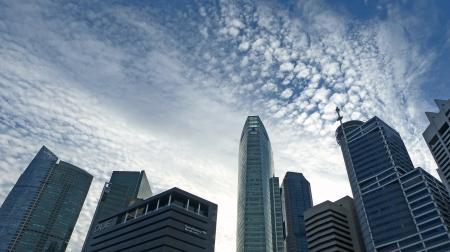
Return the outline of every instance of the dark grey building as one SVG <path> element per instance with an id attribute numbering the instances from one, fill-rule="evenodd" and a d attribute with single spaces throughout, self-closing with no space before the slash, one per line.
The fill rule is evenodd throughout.
<path id="1" fill-rule="evenodd" d="M 113 171 L 109 182 L 105 183 L 102 193 L 98 202 L 97 207 L 86 238 L 85 242 L 91 234 L 92 230 L 96 225 L 99 220 L 104 219 L 113 215 L 134 203 L 141 200 L 151 197 L 152 193 L 150 185 L 144 171 L 139 172 L 137 171 Z"/>
<path id="2" fill-rule="evenodd" d="M 273 164 L 271 144 L 268 135 L 262 122 L 258 116 L 249 116 L 246 121 L 240 139 L 238 166 L 238 191 L 237 214 L 237 243 L 236 248 L 238 252 L 274 252 L 273 247 L 272 208 L 271 192 L 269 180 L 273 173 Z"/>
<path id="3" fill-rule="evenodd" d="M 285 251 L 291 252 L 303 252 L 308 251 L 304 220 L 304 214 L 305 210 L 309 209 L 313 204 L 310 185 L 302 173 L 291 172 L 287 172 L 285 176 L 281 187 L 282 195 L 282 202 L 285 238 Z"/>
<path id="4" fill-rule="evenodd" d="M 336 132 L 336 137 L 342 151 L 354 199 L 357 215 L 361 226 L 361 230 L 366 249 L 370 252 L 379 251 L 437 251 L 450 251 L 450 244 L 448 203 L 450 199 L 443 184 L 421 168 L 414 168 L 405 146 L 399 134 L 379 118 L 375 117 L 366 122 L 358 121 L 349 121 L 340 126 Z"/>
<path id="5" fill-rule="evenodd" d="M 65 251 L 91 183 L 93 177 L 85 171 L 71 164 L 58 160 L 57 156 L 44 146 L 43 146 L 20 177 L 0 208 L 0 251 Z"/>
<path id="6" fill-rule="evenodd" d="M 217 211 L 217 205 L 180 189 L 176 188 L 168 190 L 129 207 L 105 219 L 99 221 L 93 229 L 92 234 L 86 242 L 85 251 L 89 252 L 114 251 L 127 251 L 131 252 L 140 251 L 168 252 L 173 251 L 185 251 L 189 252 L 206 251 L 214 251 Z"/>
<path id="7" fill-rule="evenodd" d="M 353 199 L 347 196 L 335 202 L 326 201 L 306 210 L 304 214 L 306 233 L 308 244 L 308 248 L 310 252 L 329 251 L 343 251 L 351 252 L 356 251 L 361 252 L 365 252 L 364 244 L 362 240 L 360 227 L 358 221 L 354 207 Z"/>
<path id="8" fill-rule="evenodd" d="M 426 130 L 424 131 L 423 136 L 435 160 L 438 165 L 438 173 L 441 179 L 450 191 L 450 99 L 448 100 L 434 100 L 440 110 L 437 113 L 427 112 L 426 115 L 430 123 Z"/>

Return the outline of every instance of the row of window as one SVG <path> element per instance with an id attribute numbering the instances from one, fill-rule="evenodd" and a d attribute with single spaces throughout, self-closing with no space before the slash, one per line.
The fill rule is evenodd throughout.
<path id="1" fill-rule="evenodd" d="M 159 198 L 153 200 L 130 210 L 125 213 L 121 214 L 117 219 L 116 224 L 124 223 L 158 210 L 164 207 L 170 206 L 174 206 L 185 209 L 187 211 L 197 214 L 201 216 L 208 217 L 208 206 L 197 201 L 186 197 L 178 193 L 174 192 Z M 97 225 L 108 224 L 111 220 L 111 219 L 102 222 Z"/>

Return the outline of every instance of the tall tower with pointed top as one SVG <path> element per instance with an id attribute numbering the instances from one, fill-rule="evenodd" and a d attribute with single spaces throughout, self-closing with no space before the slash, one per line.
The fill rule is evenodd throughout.
<path id="1" fill-rule="evenodd" d="M 438 173 L 441 179 L 444 183 L 450 192 L 450 99 L 448 100 L 434 100 L 440 110 L 436 113 L 430 112 L 426 112 L 426 115 L 430 123 L 429 125 L 423 133 L 423 136 L 435 160 L 438 165 Z"/>
<path id="2" fill-rule="evenodd" d="M 237 216 L 237 252 L 273 252 L 272 208 L 271 195 L 271 187 L 269 181 L 273 173 L 273 164 L 271 144 L 265 128 L 262 122 L 258 116 L 249 116 L 246 121 L 241 135 L 239 151 L 238 170 L 238 193 Z"/>

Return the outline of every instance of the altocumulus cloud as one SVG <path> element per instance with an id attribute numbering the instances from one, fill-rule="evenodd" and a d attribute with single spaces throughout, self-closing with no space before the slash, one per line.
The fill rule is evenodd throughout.
<path id="1" fill-rule="evenodd" d="M 404 29 L 418 20 L 406 17 L 397 5 L 381 6 L 388 9 L 386 17 L 360 21 L 317 1 L 276 3 L 272 2 L 189 1 L 177 4 L 171 1 L 153 1 L 149 3 L 107 3 L 102 1 L 46 2 L 9 1 L 0 4 L 0 198 L 4 199 L 18 177 L 42 144 L 46 145 L 62 159 L 84 168 L 94 175 L 95 179 L 69 245 L 69 251 L 79 251 L 102 187 L 112 170 L 146 170 L 155 192 L 178 186 L 219 204 L 216 251 L 231 251 L 234 247 L 235 234 L 238 142 L 243 123 L 248 114 L 260 114 L 268 129 L 274 151 L 276 175 L 281 176 L 288 170 L 302 171 L 311 182 L 315 202 L 342 197 L 350 192 L 341 155 L 334 139 L 335 122 L 334 107 L 341 106 L 346 119 L 367 119 L 377 114 L 400 131 L 416 164 L 431 170 L 435 167 L 419 135 L 425 124 L 422 112 L 430 104 L 422 100 L 420 79 L 430 68 L 435 56 L 433 51 L 425 51 L 409 38 L 414 35 Z"/>

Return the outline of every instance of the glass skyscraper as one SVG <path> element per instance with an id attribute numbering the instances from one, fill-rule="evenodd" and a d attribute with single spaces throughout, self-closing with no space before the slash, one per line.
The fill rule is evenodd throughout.
<path id="1" fill-rule="evenodd" d="M 282 193 L 284 227 L 285 233 L 285 251 L 294 252 L 304 252 L 308 251 L 308 246 L 306 237 L 304 217 L 304 213 L 307 209 L 311 208 L 313 204 L 310 185 L 302 173 L 291 172 L 287 172 L 283 180 L 281 189 Z"/>
<path id="2" fill-rule="evenodd" d="M 146 199 L 152 196 L 151 188 L 145 173 L 144 171 L 139 172 L 137 171 L 113 171 L 110 181 L 105 184 L 101 195 L 90 227 L 85 242 L 89 239 L 93 229 L 95 229 L 98 222 L 113 215 L 126 208 L 131 204 L 137 201 Z"/>
<path id="3" fill-rule="evenodd" d="M 435 100 L 439 110 L 437 113 L 427 112 L 426 115 L 430 123 L 429 125 L 423 133 L 423 136 L 435 160 L 438 165 L 438 173 L 440 177 L 450 191 L 450 99 L 448 100 Z"/>
<path id="4" fill-rule="evenodd" d="M 271 193 L 272 211 L 272 241 L 273 251 L 278 252 L 284 252 L 284 244 L 283 221 L 282 207 L 281 194 L 281 190 L 279 186 L 279 177 L 273 177 L 269 179 Z"/>
<path id="5" fill-rule="evenodd" d="M 58 160 L 57 156 L 43 146 L 20 177 L 0 208 L 0 251 L 64 251 L 68 243 L 93 178 L 89 173 L 71 164 Z"/>
<path id="6" fill-rule="evenodd" d="M 376 116 L 366 122 L 358 121 L 350 121 L 345 123 L 336 130 L 336 138 L 342 150 L 354 198 L 356 210 L 361 227 L 363 239 L 368 252 L 381 251 L 432 251 L 450 251 L 449 222 L 448 206 L 450 199 L 442 183 L 420 168 L 414 168 L 404 144 L 399 134 Z"/>
<path id="7" fill-rule="evenodd" d="M 268 135 L 262 122 L 258 116 L 249 116 L 246 121 L 241 135 L 239 151 L 238 170 L 238 193 L 237 216 L 237 252 L 273 252 L 272 210 L 271 193 L 269 180 L 273 174 L 273 165 L 271 145 Z"/>

